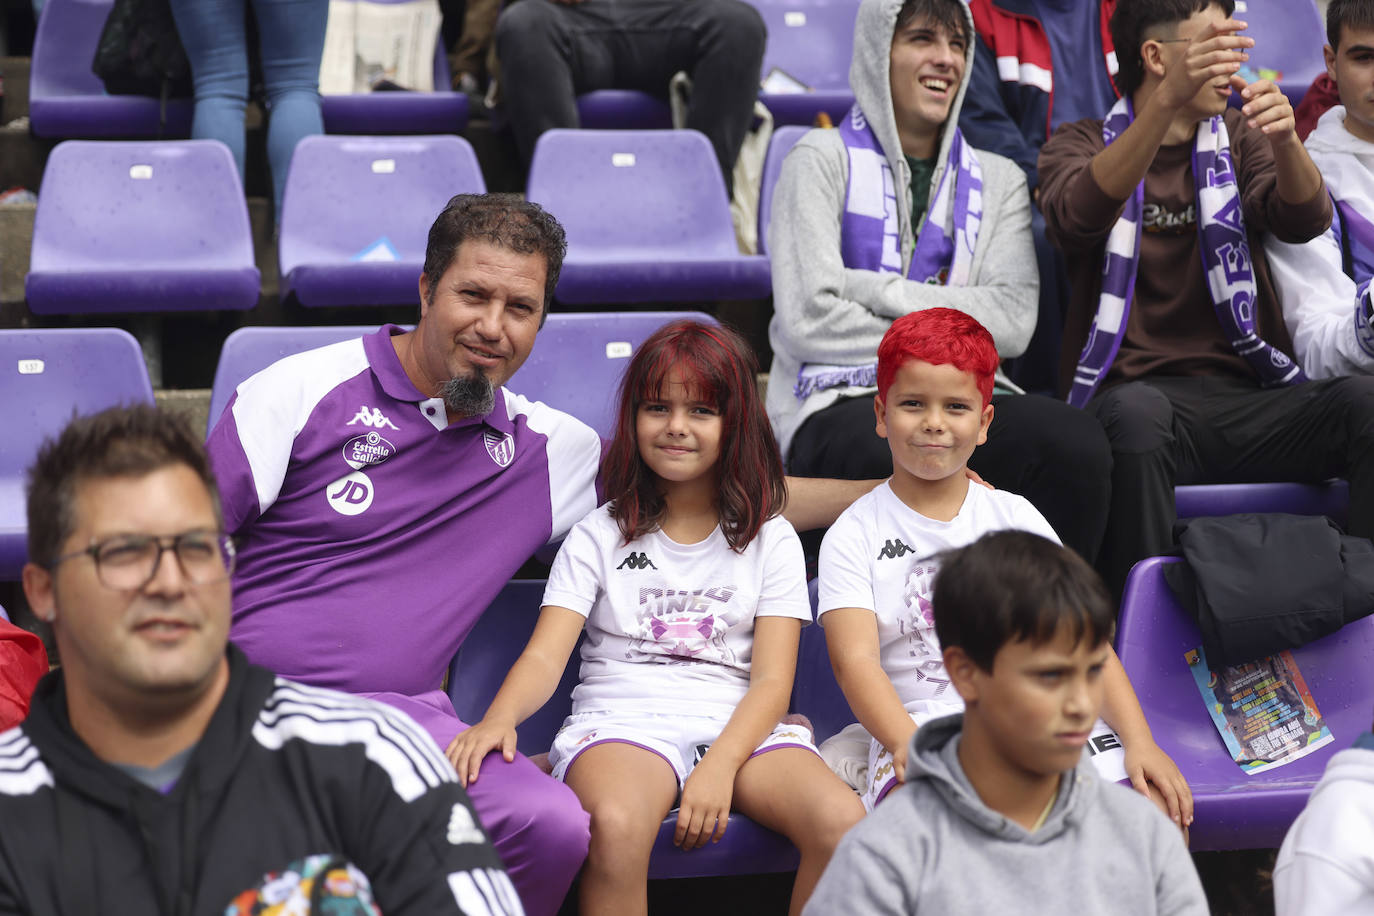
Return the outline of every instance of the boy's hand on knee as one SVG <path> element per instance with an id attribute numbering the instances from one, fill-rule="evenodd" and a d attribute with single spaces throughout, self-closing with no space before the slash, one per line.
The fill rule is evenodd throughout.
<path id="1" fill-rule="evenodd" d="M 517 741 L 515 727 L 504 723 L 492 723 L 484 719 L 455 737 L 446 750 L 446 756 L 453 765 L 460 781 L 465 787 L 477 780 L 482 761 L 489 752 L 499 749 L 505 762 L 513 762 Z"/>
<path id="2" fill-rule="evenodd" d="M 1193 798 L 1187 782 L 1172 759 L 1160 749 L 1156 743 L 1151 742 L 1137 742 L 1125 748 L 1125 768 L 1134 788 L 1146 797 L 1155 798 L 1152 788 L 1158 795 L 1161 809 L 1185 832 L 1193 821 Z"/>
<path id="3" fill-rule="evenodd" d="M 736 772 L 727 766 L 713 765 L 709 753 L 697 765 L 684 783 L 678 818 L 674 835 L 674 844 L 684 849 L 700 848 L 708 841 L 717 842 L 723 837 L 728 823 Z"/>

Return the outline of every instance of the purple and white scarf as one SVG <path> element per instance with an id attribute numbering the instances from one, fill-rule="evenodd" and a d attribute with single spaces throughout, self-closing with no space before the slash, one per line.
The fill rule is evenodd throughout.
<path id="1" fill-rule="evenodd" d="M 848 154 L 848 181 L 841 227 L 841 256 L 847 268 L 900 274 L 902 261 L 900 215 L 906 200 L 905 189 L 897 189 L 890 164 L 858 105 L 853 106 L 838 128 Z M 982 214 L 982 187 L 981 166 L 972 147 L 965 143 L 958 128 L 951 125 L 953 134 L 939 182 L 913 251 L 906 279 L 931 285 L 967 285 Z M 793 391 L 801 401 L 818 391 L 841 386 L 872 387 L 876 384 L 876 360 L 868 365 L 850 366 L 803 364 Z"/>
<path id="2" fill-rule="evenodd" d="M 1252 264 L 1229 146 L 1229 137 L 1221 115 L 1199 123 L 1191 161 L 1196 189 L 1201 254 L 1218 321 L 1236 353 L 1244 357 L 1266 387 L 1307 381 L 1302 369 L 1285 354 L 1257 335 L 1254 309 L 1256 293 Z M 1139 262 L 1144 192 L 1144 181 L 1140 182 L 1108 237 L 1099 303 L 1066 400 L 1079 408 L 1087 405 L 1117 355 L 1126 330 Z M 1109 145 L 1129 127 L 1134 115 L 1128 98 L 1119 99 L 1103 123 L 1104 144 Z"/>

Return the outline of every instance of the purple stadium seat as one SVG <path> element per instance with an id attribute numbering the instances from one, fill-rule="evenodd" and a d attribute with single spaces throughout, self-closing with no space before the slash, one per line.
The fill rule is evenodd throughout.
<path id="1" fill-rule="evenodd" d="M 9 621 L 10 619 L 8 614 L 2 606 L 0 606 L 0 620 Z"/>
<path id="2" fill-rule="evenodd" d="M 760 191 L 758 236 L 759 242 L 759 253 L 767 255 L 767 232 L 771 221 L 773 197 L 783 162 L 787 154 L 795 144 L 810 128 L 796 125 L 778 127 L 772 135 L 763 168 Z"/>
<path id="3" fill-rule="evenodd" d="M 802 630 L 791 705 L 792 711 L 807 716 L 815 730 L 817 744 L 858 721 L 836 680 L 829 656 L 823 627 L 817 621 Z M 809 594 L 814 619 L 818 598 L 818 579 L 809 581 Z"/>
<path id="4" fill-rule="evenodd" d="M 461 720 L 470 724 L 480 720 L 515 660 L 523 649 L 536 621 L 545 583 L 541 580 L 512 580 L 467 635 L 449 670 L 447 691 Z M 664 821 L 652 851 L 649 875 L 651 879 L 753 874 L 792 871 L 798 866 L 798 853 L 786 839 L 740 815 L 733 815 L 722 842 L 686 852 L 671 845 L 677 814 L 670 814 Z M 571 688 L 576 684 L 579 661 L 574 654 L 552 699 L 517 729 L 518 747 L 526 755 L 546 752 L 571 707 Z"/>
<path id="5" fill-rule="evenodd" d="M 609 89 L 592 91 L 577 97 L 577 107 L 580 127 L 586 129 L 610 130 L 623 129 L 670 129 L 672 125 L 671 109 L 666 102 L 651 95 L 634 90 Z"/>
<path id="6" fill-rule="evenodd" d="M 257 303 L 261 278 L 255 264 L 246 202 L 231 154 L 219 141 L 204 141 L 67 141 L 55 147 L 47 163 L 35 217 L 30 270 L 26 279 L 26 297 L 31 310 L 40 314 L 188 310 L 249 309 Z"/>
<path id="7" fill-rule="evenodd" d="M 1277 847 L 1335 752 L 1349 746 L 1354 737 L 1368 729 L 1374 693 L 1374 617 L 1363 618 L 1322 639 L 1292 652 L 1335 742 L 1287 765 L 1247 776 L 1231 758 L 1215 728 L 1183 656 L 1185 652 L 1202 644 L 1198 627 L 1173 596 L 1164 579 L 1163 567 L 1179 559 L 1156 557 L 1139 562 L 1132 571 L 1125 589 L 1117 640 L 1117 651 L 1140 699 L 1157 743 L 1172 757 L 1189 783 L 1195 800 L 1195 821 L 1191 828 L 1192 850 Z"/>
<path id="8" fill-rule="evenodd" d="M 252 375 L 286 356 L 365 335 L 376 330 L 376 326 L 253 327 L 241 327 L 227 336 L 222 347 L 214 378 L 207 422 L 207 433 L 214 427 L 238 385 Z"/>
<path id="9" fill-rule="evenodd" d="M 1180 518 L 1226 515 L 1245 512 L 1278 512 L 1309 515 L 1327 515 L 1343 526 L 1347 521 L 1349 502 L 1348 484 L 1343 479 L 1316 484 L 1293 483 L 1224 484 L 1178 486 L 1175 490 L 1177 514 Z"/>
<path id="10" fill-rule="evenodd" d="M 688 318 L 711 324 L 716 321 L 707 314 L 696 312 L 626 312 L 561 314 L 554 312 L 538 335 L 531 356 L 511 380 L 511 390 L 569 413 L 591 426 L 604 439 L 609 439 L 614 431 L 619 383 L 632 352 L 657 329 L 673 320 Z"/>
<path id="11" fill-rule="evenodd" d="M 769 33 L 761 75 L 766 79 L 776 67 L 808 87 L 813 91 L 794 93 L 762 92 L 760 98 L 773 114 L 776 124 L 812 125 L 817 113 L 824 110 L 837 125 L 854 101 L 848 78 L 852 52 L 855 20 L 859 4 L 856 0 L 751 0 L 764 19 Z"/>
<path id="12" fill-rule="evenodd" d="M 32 129 L 38 136 L 51 138 L 184 137 L 189 134 L 193 106 L 190 99 L 169 100 L 166 113 L 166 129 L 161 131 L 161 100 L 144 96 L 106 95 L 103 84 L 91 68 L 99 36 L 113 4 L 112 0 L 47 0 L 34 39 L 30 78 L 29 106 Z"/>
<path id="13" fill-rule="evenodd" d="M 417 281 L 422 272 L 429 224 L 454 194 L 486 191 L 480 169 L 470 143 L 456 136 L 410 137 L 406 138 L 314 136 L 303 139 L 295 150 L 285 189 L 279 232 L 279 256 L 283 297 L 293 296 L 304 306 L 419 304 Z"/>
<path id="14" fill-rule="evenodd" d="M 24 474 L 44 439 L 59 432 L 75 413 L 90 414 L 114 405 L 153 402 L 153 394 L 140 346 L 129 333 L 114 328 L 45 330 L 0 330 L 0 425 L 7 431 L 0 439 L 0 580 L 16 580 L 27 557 Z"/>
<path id="15" fill-rule="evenodd" d="M 557 289 L 558 300 L 568 303 L 665 302 L 763 298 L 772 292 L 767 258 L 739 254 L 723 181 L 709 141 L 697 131 L 600 131 L 555 129 L 542 134 L 536 145 L 528 183 L 528 197 L 557 216 L 568 232 L 568 252 Z"/>
<path id="16" fill-rule="evenodd" d="M 1275 70 L 1280 74 L 1276 82 L 1294 107 L 1298 105 L 1314 78 L 1325 70 L 1322 49 L 1326 42 L 1325 28 L 1322 16 L 1313 0 L 1249 0 L 1237 5 L 1234 17 L 1247 22 L 1249 29 L 1244 33 L 1256 41 L 1247 64 L 1258 76 L 1262 70 Z M 1232 93 L 1231 104 L 1238 105 L 1242 101 L 1237 93 Z M 1256 78 L 1243 70 L 1242 75 L 1251 79 Z"/>

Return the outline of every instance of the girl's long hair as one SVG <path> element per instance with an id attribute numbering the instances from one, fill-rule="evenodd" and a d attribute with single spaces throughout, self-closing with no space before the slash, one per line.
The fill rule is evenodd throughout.
<path id="1" fill-rule="evenodd" d="M 658 330 L 636 352 L 622 379 L 615 434 L 603 460 L 603 479 L 611 513 L 627 543 L 662 526 L 667 510 L 657 479 L 640 455 L 637 438 L 637 414 L 644 401 L 659 398 L 669 374 L 676 368 L 697 397 L 714 404 L 722 419 L 721 452 L 715 468 L 720 489 L 717 505 L 722 530 L 732 550 L 742 553 L 768 519 L 782 512 L 787 496 L 779 450 L 758 392 L 755 356 L 740 336 L 728 328 L 681 319 Z"/>

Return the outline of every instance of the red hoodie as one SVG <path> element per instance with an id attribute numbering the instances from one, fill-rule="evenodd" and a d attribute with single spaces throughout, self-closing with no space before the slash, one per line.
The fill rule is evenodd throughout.
<path id="1" fill-rule="evenodd" d="M 0 618 L 0 733 L 22 722 L 27 715 L 32 694 L 38 681 L 49 669 L 48 659 L 42 642 L 39 637 Z"/>

